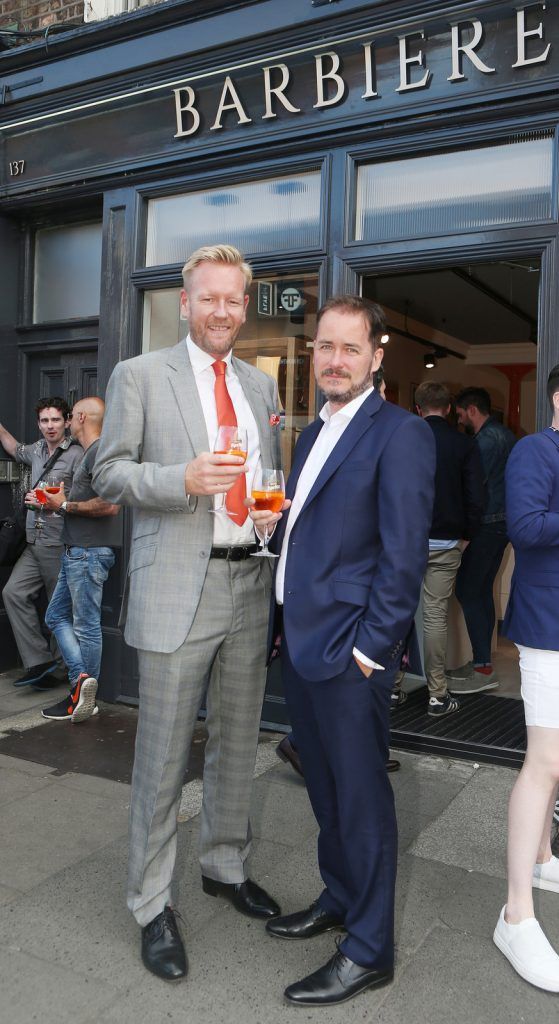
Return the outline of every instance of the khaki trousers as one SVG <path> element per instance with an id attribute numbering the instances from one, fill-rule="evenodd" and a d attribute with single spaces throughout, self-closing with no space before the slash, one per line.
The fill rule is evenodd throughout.
<path id="1" fill-rule="evenodd" d="M 430 551 L 423 586 L 423 614 L 424 666 L 430 696 L 442 701 L 447 693 L 447 685 L 445 673 L 449 603 L 453 590 L 462 555 L 461 548 L 457 546 L 448 550 Z M 402 671 L 395 679 L 394 692 L 399 691 L 404 674 Z"/>

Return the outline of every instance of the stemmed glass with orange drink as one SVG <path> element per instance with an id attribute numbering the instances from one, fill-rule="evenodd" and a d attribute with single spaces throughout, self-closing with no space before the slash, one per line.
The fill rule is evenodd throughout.
<path id="1" fill-rule="evenodd" d="M 60 480 L 55 476 L 50 476 L 39 481 L 34 490 L 36 500 L 40 507 L 39 513 L 36 517 L 35 524 L 36 529 L 41 530 L 44 526 L 44 507 L 47 501 L 47 494 L 52 494 L 59 493 L 60 489 Z"/>
<path id="2" fill-rule="evenodd" d="M 248 446 L 247 429 L 236 426 L 219 426 L 213 451 L 216 454 L 236 456 L 246 462 L 248 451 Z M 214 508 L 209 510 L 213 514 L 236 515 L 234 512 L 230 512 L 226 507 L 226 494 L 216 495 L 216 504 Z"/>
<path id="3" fill-rule="evenodd" d="M 252 486 L 251 495 L 255 502 L 253 509 L 257 511 L 270 511 L 274 513 L 280 512 L 285 499 L 285 486 L 284 475 L 282 471 L 274 468 L 261 467 L 256 471 Z M 268 550 L 268 546 L 270 538 L 266 525 L 260 551 L 254 553 L 252 557 L 265 557 L 274 558 L 279 557 Z"/>

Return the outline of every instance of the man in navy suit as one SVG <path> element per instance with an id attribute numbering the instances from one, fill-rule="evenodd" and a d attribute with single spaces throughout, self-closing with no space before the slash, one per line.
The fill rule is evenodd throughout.
<path id="1" fill-rule="evenodd" d="M 318 313 L 313 364 L 317 381 L 327 400 L 318 419 L 303 432 L 296 448 L 283 516 L 272 542 L 279 557 L 276 564 L 273 636 L 277 627 L 278 609 L 282 610 L 282 666 L 286 698 L 312 806 L 320 828 L 318 857 L 324 888 L 317 901 L 306 909 L 277 919 L 269 934 L 288 939 L 305 939 L 339 926 L 348 932 L 334 956 L 312 975 L 286 988 L 286 1000 L 303 1006 L 339 1003 L 366 989 L 392 980 L 394 962 L 393 928 L 397 841 L 393 794 L 386 772 L 389 742 L 389 713 L 392 685 L 410 635 L 426 563 L 434 492 L 435 448 L 431 430 L 422 420 L 381 399 L 372 382 L 383 357 L 379 340 L 385 329 L 382 310 L 375 304 L 352 295 L 330 299 Z M 257 528 L 277 521 L 278 515 L 252 512 Z"/>
<path id="2" fill-rule="evenodd" d="M 547 991 L 559 992 L 559 957 L 534 916 L 533 887 L 559 892 L 559 860 L 551 853 L 550 832 L 559 778 L 559 364 L 549 374 L 547 388 L 553 419 L 550 427 L 520 440 L 511 452 L 506 469 L 506 498 L 507 530 L 515 551 L 515 566 L 503 632 L 519 649 L 522 690 L 527 731 L 527 749 L 525 761 L 512 790 L 509 806 L 508 865 L 508 894 L 494 933 L 494 941 L 519 975 L 532 984 Z"/>

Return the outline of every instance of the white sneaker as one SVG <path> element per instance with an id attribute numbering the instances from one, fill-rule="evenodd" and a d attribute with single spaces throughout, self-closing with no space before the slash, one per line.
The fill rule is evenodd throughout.
<path id="1" fill-rule="evenodd" d="M 512 925 L 507 923 L 504 916 L 506 907 L 503 907 L 493 936 L 494 942 L 520 976 L 533 985 L 551 992 L 559 992 L 559 957 L 549 942 L 539 924 L 535 918 L 528 918 L 518 924 Z"/>
<path id="2" fill-rule="evenodd" d="M 537 863 L 534 868 L 532 885 L 536 888 L 559 892 L 559 859 L 552 855 L 550 860 L 542 864 Z"/>

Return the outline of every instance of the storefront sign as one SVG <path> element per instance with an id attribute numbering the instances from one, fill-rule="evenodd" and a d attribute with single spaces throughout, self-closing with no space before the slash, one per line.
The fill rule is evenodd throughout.
<path id="1" fill-rule="evenodd" d="M 291 59 L 263 65 L 257 72 L 260 82 L 255 82 L 255 68 L 224 75 L 210 86 L 186 84 L 174 89 L 176 125 L 175 139 L 185 139 L 206 131 L 213 132 L 234 126 L 243 126 L 337 107 L 356 99 L 356 86 L 361 89 L 361 102 L 382 101 L 388 90 L 399 95 L 425 90 L 435 85 L 435 76 L 439 77 L 439 84 L 472 82 L 481 76 L 517 77 L 551 61 L 552 44 L 545 34 L 551 20 L 545 4 L 532 4 L 515 9 L 507 25 L 493 19 L 470 18 L 448 24 L 442 31 L 439 24 L 433 30 L 417 29 L 394 38 L 356 39 L 318 53 L 295 54 Z M 313 63 L 313 88 L 308 88 L 309 66 Z"/>
<path id="2" fill-rule="evenodd" d="M 291 146 L 297 138 L 315 138 L 320 146 L 336 130 L 366 130 L 371 138 L 391 121 L 436 114 L 463 106 L 513 97 L 556 96 L 559 85 L 559 0 L 516 5 L 497 0 L 452 23 L 442 15 L 424 23 L 355 30 L 353 34 L 321 36 L 320 42 L 250 57 L 189 73 L 188 67 L 167 80 L 135 87 L 114 95 L 92 95 L 88 100 L 39 111 L 31 105 L 19 108 L 20 117 L 6 108 L 7 123 L 0 123 L 1 194 L 31 192 L 40 184 L 47 187 L 145 168 L 147 162 L 171 162 L 204 154 L 225 153 L 224 141 L 231 151 L 272 139 Z"/>

